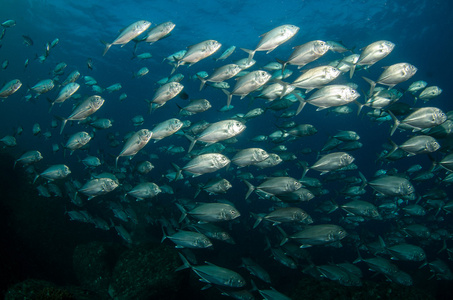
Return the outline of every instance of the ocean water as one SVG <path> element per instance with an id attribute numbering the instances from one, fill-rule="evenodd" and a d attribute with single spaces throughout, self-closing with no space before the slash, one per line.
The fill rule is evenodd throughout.
<path id="1" fill-rule="evenodd" d="M 295 36 L 269 53 L 258 50 L 254 56 L 256 64 L 247 71 L 262 70 L 267 63 L 288 59 L 294 47 L 314 40 L 340 41 L 358 55 L 367 45 L 380 40 L 392 41 L 396 46 L 390 54 L 367 69 L 357 70 L 350 80 L 348 73 L 339 76 L 332 84 L 356 83 L 359 94 L 358 102 L 364 103 L 370 86 L 361 76 L 376 80 L 387 66 L 403 62 L 410 63 L 418 69 L 412 78 L 394 87 L 402 93 L 415 81 L 423 80 L 442 89 L 442 93 L 428 102 L 414 101 L 414 96 L 407 92 L 397 101 L 413 108 L 436 107 L 447 113 L 453 109 L 451 79 L 451 38 L 453 34 L 453 3 L 449 1 L 101 1 L 43 1 L 3 0 L 0 4 L 0 22 L 15 20 L 16 26 L 3 26 L 4 35 L 0 42 L 0 60 L 4 66 L 0 71 L 0 86 L 16 78 L 22 82 L 21 88 L 0 103 L 0 137 L 15 136 L 17 145 L 1 149 L 4 220 L 2 224 L 9 247 L 5 249 L 3 275 L 6 279 L 1 291 L 26 278 L 45 279 L 63 285 L 78 284 L 73 271 L 72 253 L 77 245 L 97 241 L 112 243 L 129 248 L 152 242 L 159 243 L 162 236 L 160 219 L 179 219 L 180 212 L 174 203 L 215 202 L 222 199 L 234 204 L 241 214 L 237 220 L 219 223 L 237 241 L 234 246 L 215 240 L 213 250 L 193 249 L 199 264 L 208 261 L 240 273 L 246 279 L 249 290 L 252 277 L 245 269 L 240 269 L 241 257 L 252 257 L 271 274 L 272 285 L 255 279 L 260 289 L 274 288 L 291 297 L 297 297 L 296 287 L 308 274 L 311 267 L 356 260 L 358 248 L 365 259 L 375 255 L 363 247 L 382 237 L 388 246 L 404 242 L 420 246 L 426 252 L 428 264 L 439 258 L 452 268 L 448 250 L 437 253 L 446 243 L 447 250 L 451 247 L 451 216 L 432 202 L 447 204 L 452 194 L 449 185 L 442 181 L 449 172 L 436 167 L 433 178 L 425 181 L 415 181 L 416 174 L 405 172 L 411 165 L 420 164 L 423 171 L 430 171 L 434 161 L 439 162 L 451 152 L 451 135 L 437 138 L 441 148 L 430 156 L 421 154 L 392 161 L 378 158 L 388 142 L 393 121 L 376 122 L 366 114 L 373 110 L 365 106 L 357 116 L 358 105 L 350 102 L 351 114 L 339 115 L 307 104 L 299 115 L 287 119 L 277 118 L 282 111 L 266 110 L 263 115 L 246 121 L 246 130 L 237 136 L 237 143 L 226 144 L 223 153 L 230 159 L 241 149 L 258 146 L 270 153 L 275 146 L 283 145 L 298 158 L 262 170 L 252 166 L 239 169 L 233 164 L 216 172 L 192 178 L 186 172 L 184 180 L 170 181 L 163 175 L 175 171 L 173 164 L 183 167 L 189 160 L 187 153 L 190 141 L 181 134 L 185 129 L 156 143 L 152 139 L 133 159 L 119 158 L 119 169 L 115 168 L 115 159 L 121 151 L 126 134 L 145 128 L 150 130 L 157 124 L 173 117 L 193 123 L 204 120 L 211 123 L 229 119 L 255 108 L 270 106 L 266 100 L 258 98 L 257 90 L 243 99 L 233 95 L 231 112 L 218 111 L 227 103 L 227 95 L 218 88 L 206 87 L 199 92 L 200 81 L 191 77 L 204 70 L 210 74 L 214 69 L 248 56 L 239 48 L 256 49 L 261 35 L 280 25 L 291 24 L 301 28 Z M 307 176 L 321 180 L 325 195 L 313 190 L 316 196 L 308 202 L 287 204 L 261 198 L 253 192 L 246 202 L 247 185 L 239 178 L 241 173 L 250 172 L 256 178 L 249 181 L 258 186 L 265 177 L 282 176 L 276 171 L 286 171 L 289 177 L 300 179 L 304 173 L 303 162 L 311 166 L 317 160 L 327 139 L 341 130 L 357 131 L 363 147 L 350 152 L 358 169 L 339 173 L 359 178 L 359 170 L 370 182 L 378 169 L 407 176 L 420 199 L 417 203 L 428 211 L 425 217 L 406 216 L 401 208 L 418 200 L 377 196 L 369 185 L 360 199 L 378 207 L 384 203 L 394 204 L 396 208 L 390 212 L 379 209 L 383 220 L 348 221 L 348 214 L 341 208 L 332 213 L 320 211 L 319 206 L 333 202 L 341 206 L 349 201 L 341 192 L 346 185 L 345 181 L 309 169 Z M 285 205 L 302 208 L 312 217 L 315 224 L 335 224 L 344 227 L 348 233 L 340 248 L 324 245 L 307 248 L 304 254 L 310 258 L 297 260 L 297 269 L 293 270 L 275 261 L 266 247 L 268 238 L 273 248 L 278 248 L 283 236 L 269 221 L 252 230 L 255 220 L 249 213 L 266 213 Z M 179 116 L 179 108 L 190 103 L 179 95 L 150 114 L 148 101 L 152 99 L 160 79 L 171 76 L 173 67 L 164 58 L 197 43 L 212 39 L 223 44 L 217 52 L 191 66 L 180 65 L 175 72 L 183 74 L 183 92 L 191 99 L 207 98 L 213 106 L 208 111 L 190 116 Z M 119 82 L 122 87 L 119 91 L 99 93 L 106 103 L 89 118 L 107 118 L 113 120 L 113 127 L 95 131 L 90 125 L 69 121 L 60 135 L 61 118 L 67 118 L 80 99 L 97 94 L 85 83 L 84 76 L 92 76 L 102 89 Z M 122 29 L 139 20 L 151 21 L 153 26 L 169 21 L 176 25 L 170 35 L 152 44 L 130 42 L 124 45 L 113 45 L 103 57 L 104 41 L 112 43 Z M 88 201 L 86 196 L 80 193 L 81 205 L 74 204 L 65 190 L 65 182 L 87 182 L 92 176 L 104 172 L 115 173 L 121 185 L 111 192 Z M 451 293 L 445 280 L 441 284 L 430 278 L 429 267 L 417 269 L 423 262 L 395 261 L 399 269 L 414 276 L 411 288 L 420 289 L 432 297 L 448 299 Z M 285 140 L 281 143 L 250 141 L 256 135 L 271 135 L 285 121 L 314 125 L 318 132 L 311 136 Z M 33 184 L 34 176 L 54 164 L 66 164 L 71 170 L 69 177 L 55 181 L 64 196 L 47 198 L 38 195 L 37 186 L 47 186 L 47 181 L 41 177 Z M 122 225 L 132 235 L 132 244 L 123 240 L 113 227 L 108 230 L 97 229 L 93 224 L 69 220 L 68 211 L 85 211 L 117 226 Z M 142 181 L 170 186 L 175 192 L 138 202 L 123 194 Z M 50 109 L 49 101 L 56 99 L 62 82 L 75 69 L 81 73 L 77 95 Z M 209 195 L 203 191 L 193 200 L 197 186 L 216 176 L 227 179 L 234 186 L 224 195 Z M 329 52 L 300 69 L 293 65 L 286 66 L 294 73 L 283 81 L 291 83 L 305 70 L 330 63 L 351 54 Z M 93 136 L 87 146 L 70 154 L 63 146 L 71 135 L 85 130 Z M 138 216 L 136 224 L 116 218 L 108 204 L 112 202 L 132 207 Z M 25 151 L 39 150 L 44 158 L 30 171 L 19 163 L 13 171 L 13 164 Z M 427 238 L 407 237 L 402 229 L 413 223 L 426 226 L 432 234 Z M 42 79 L 55 79 L 55 89 L 37 97 L 28 89 Z M 356 264 L 364 273 L 363 282 L 383 283 L 389 280 L 381 274 L 374 277 L 364 262 Z M 398 145 L 421 132 L 396 130 L 391 139 Z M 134 169 L 138 163 L 148 159 L 155 167 L 149 174 L 140 176 Z M 88 155 L 99 157 L 103 164 L 93 169 L 86 168 L 80 161 Z M 230 46 L 236 46 L 234 53 L 225 60 L 213 61 Z M 284 224 L 282 229 L 289 234 L 302 230 L 300 225 Z M 53 70 L 61 61 L 67 64 L 63 74 L 55 77 Z M 46 44 L 60 39 L 41 63 L 38 58 L 46 53 Z M 134 54 L 150 52 L 153 57 L 145 60 L 131 59 Z M 184 147 L 185 153 L 168 154 L 169 145 Z M 144 66 L 150 73 L 137 79 L 132 75 Z M 134 126 L 131 119 L 139 114 L 145 118 L 142 125 Z M 428 194 L 434 187 L 444 192 L 439 199 Z M 32 129 L 37 122 L 42 131 L 34 136 Z M 33 39 L 33 45 L 25 45 L 23 35 Z M 228 91 L 233 89 L 236 80 L 230 78 Z M 318 273 L 316 281 L 330 282 Z M 87 59 L 92 59 L 93 69 L 87 67 Z M 118 100 L 122 93 L 128 94 L 126 100 Z M 433 234 L 441 230 L 448 233 L 443 236 Z M 380 253 L 383 258 L 391 259 L 389 253 Z M 222 297 L 211 290 L 209 297 Z M 197 143 L 194 149 L 202 149 L 202 143 Z M 52 151 L 52 145 L 58 145 L 59 151 Z M 58 122 L 57 128 L 50 125 L 53 120 Z M 311 149 L 311 153 L 303 154 L 305 148 Z M 298 109 L 296 102 L 289 109 Z M 393 283 L 392 288 L 404 286 Z M 19 126 L 24 131 L 17 135 Z"/>

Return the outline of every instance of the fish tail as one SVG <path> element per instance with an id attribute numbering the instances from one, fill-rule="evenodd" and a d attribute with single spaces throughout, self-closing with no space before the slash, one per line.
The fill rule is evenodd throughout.
<path id="1" fill-rule="evenodd" d="M 306 104 L 307 102 L 299 95 L 295 92 L 292 92 L 294 93 L 290 93 L 292 94 L 298 99 L 300 103 L 298 108 L 296 112 L 296 116 L 300 113 Z"/>
<path id="2" fill-rule="evenodd" d="M 68 120 L 67 119 L 63 119 L 62 122 L 61 128 L 60 131 L 60 135 L 61 135 L 63 131 Z"/>
<path id="3" fill-rule="evenodd" d="M 161 243 L 168 237 L 164 229 L 164 226 L 162 226 L 163 238 L 161 239 Z"/>
<path id="4" fill-rule="evenodd" d="M 361 77 L 370 84 L 370 88 L 369 97 L 371 97 L 373 92 L 376 85 L 376 82 L 363 76 Z"/>
<path id="5" fill-rule="evenodd" d="M 359 171 L 358 174 L 359 172 L 359 176 L 362 181 L 361 189 L 362 189 L 367 185 L 367 181 L 363 174 Z"/>
<path id="6" fill-rule="evenodd" d="M 400 124 L 400 122 L 390 110 L 388 111 L 387 111 L 394 121 L 394 125 L 391 130 L 390 136 L 392 136 Z"/>
<path id="7" fill-rule="evenodd" d="M 189 148 L 188 147 L 188 152 L 189 154 L 192 150 L 197 140 L 193 137 L 186 134 L 185 137 L 191 142 Z"/>
<path id="8" fill-rule="evenodd" d="M 363 261 L 363 259 L 361 255 L 359 250 L 357 249 L 358 256 L 357 259 L 356 258 L 353 262 L 353 264 L 355 264 L 359 262 Z"/>
<path id="9" fill-rule="evenodd" d="M 254 229 L 260 224 L 263 219 L 263 217 L 261 217 L 253 213 L 250 214 L 255 218 L 256 218 L 256 220 L 253 226 L 253 230 Z"/>
<path id="10" fill-rule="evenodd" d="M 390 156 L 392 154 L 399 148 L 398 145 L 389 138 L 388 139 L 389 143 L 391 144 L 392 148 L 389 152 L 385 157 L 386 158 Z"/>
<path id="11" fill-rule="evenodd" d="M 196 73 L 197 78 L 201 81 L 200 88 L 199 90 L 201 91 L 203 88 L 206 82 L 206 80 L 197 74 Z"/>
<path id="12" fill-rule="evenodd" d="M 350 78 L 351 80 L 355 71 L 356 65 L 357 64 L 350 64 Z"/>
<path id="13" fill-rule="evenodd" d="M 227 107 L 229 107 L 231 103 L 232 96 L 230 92 L 228 90 L 224 89 L 221 90 L 227 95 Z"/>
<path id="14" fill-rule="evenodd" d="M 281 60 L 277 58 L 276 57 L 276 61 L 282 65 L 282 73 L 283 75 L 285 70 L 287 63 L 288 65 L 288 62 Z"/>
<path id="15" fill-rule="evenodd" d="M 178 222 L 181 223 L 187 216 L 187 212 L 186 210 L 181 204 L 177 203 L 176 204 L 176 205 L 178 208 L 182 213 L 182 214 Z"/>
<path id="16" fill-rule="evenodd" d="M 251 50 L 243 48 L 239 48 L 249 54 L 247 61 L 248 64 L 253 58 L 256 51 L 257 50 Z"/>
<path id="17" fill-rule="evenodd" d="M 362 108 L 366 105 L 362 104 L 356 100 L 354 100 L 354 102 L 358 107 L 357 115 L 358 117 L 360 113 L 362 109 Z"/>
<path id="18" fill-rule="evenodd" d="M 255 188 L 251 183 L 246 180 L 243 180 L 246 185 L 248 186 L 248 190 L 246 194 L 245 199 L 249 199 L 248 198 L 250 195 L 255 189 Z"/>
<path id="19" fill-rule="evenodd" d="M 33 185 L 35 183 L 39 176 L 40 175 L 36 175 L 33 181 Z"/>
<path id="20" fill-rule="evenodd" d="M 287 243 L 289 239 L 288 238 L 288 237 L 286 233 L 280 226 L 276 226 L 276 227 L 282 235 L 283 237 L 282 241 L 280 242 L 280 246 L 282 246 L 286 243 Z"/>
<path id="21" fill-rule="evenodd" d="M 183 265 L 177 268 L 175 271 L 179 271 L 185 269 L 190 268 L 192 267 L 186 258 L 180 253 L 178 253 L 183 263 Z"/>
<path id="22" fill-rule="evenodd" d="M 117 156 L 115 160 L 115 167 L 117 170 L 118 166 L 117 167 L 118 163 L 119 156 Z"/>
<path id="23" fill-rule="evenodd" d="M 110 48 L 112 45 L 111 43 L 107 43 L 107 42 L 101 40 L 101 41 L 105 46 L 104 52 L 103 52 L 102 56 L 104 56 Z"/>

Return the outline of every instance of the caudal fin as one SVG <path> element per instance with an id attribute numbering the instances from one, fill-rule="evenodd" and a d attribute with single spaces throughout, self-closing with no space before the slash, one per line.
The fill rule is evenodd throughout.
<path id="1" fill-rule="evenodd" d="M 250 63 L 253 58 L 256 51 L 257 50 L 251 50 L 243 48 L 239 48 L 249 54 L 247 61 L 247 63 Z"/>
<path id="2" fill-rule="evenodd" d="M 105 46 L 104 53 L 103 51 L 103 56 L 105 55 L 112 45 L 111 43 L 107 43 L 107 42 L 101 40 L 101 41 Z"/>

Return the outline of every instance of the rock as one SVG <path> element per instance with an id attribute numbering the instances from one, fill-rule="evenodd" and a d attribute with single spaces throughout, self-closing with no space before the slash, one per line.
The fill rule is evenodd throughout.
<path id="1" fill-rule="evenodd" d="M 181 285 L 183 277 L 179 272 L 174 272 L 181 264 L 180 260 L 175 249 L 165 245 L 141 245 L 130 249 L 122 253 L 115 266 L 112 273 L 112 280 L 109 289 L 109 293 L 112 298 L 122 300 L 135 299 L 133 300 L 148 299 L 176 299 L 179 288 Z"/>

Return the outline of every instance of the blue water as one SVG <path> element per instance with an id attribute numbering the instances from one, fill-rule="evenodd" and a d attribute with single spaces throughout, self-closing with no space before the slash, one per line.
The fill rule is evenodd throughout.
<path id="1" fill-rule="evenodd" d="M 224 113 L 217 112 L 226 102 L 226 95 L 220 90 L 209 88 L 199 91 L 199 81 L 188 79 L 197 72 L 211 70 L 247 56 L 240 48 L 254 49 L 260 40 L 259 36 L 280 25 L 291 24 L 301 27 L 297 35 L 270 53 L 256 52 L 254 59 L 258 61 L 252 70 L 257 70 L 277 58 L 288 59 L 293 47 L 315 39 L 341 41 L 357 53 L 371 43 L 380 40 L 391 40 L 396 46 L 392 53 L 365 71 L 358 71 L 351 80 L 344 74 L 333 82 L 337 84 L 353 82 L 359 85 L 359 92 L 368 91 L 369 86 L 360 76 L 377 79 L 384 67 L 401 62 L 407 62 L 417 67 L 419 71 L 409 80 L 396 86 L 403 91 L 414 81 L 424 80 L 443 89 L 442 94 L 428 103 L 417 102 L 414 107 L 435 106 L 446 112 L 453 110 L 451 76 L 453 66 L 451 55 L 453 28 L 453 1 L 294 1 L 65 1 L 3 0 L 0 4 L 0 22 L 13 18 L 18 25 L 7 29 L 1 42 L 0 61 L 9 60 L 8 68 L 0 71 L 0 86 L 16 77 L 24 84 L 17 92 L 0 103 L 0 137 L 13 134 L 18 126 L 25 130 L 17 139 L 17 146 L 3 150 L 16 158 L 27 150 L 39 150 L 45 158 L 35 167 L 39 173 L 52 164 L 65 163 L 72 171 L 71 178 L 84 183 L 91 177 L 78 160 L 88 154 L 102 157 L 105 164 L 94 172 L 108 171 L 123 146 L 122 137 L 128 132 L 138 130 L 132 125 L 131 118 L 143 114 L 145 122 L 140 128 L 152 129 L 156 124 L 176 116 L 178 112 L 177 104 L 184 106 L 187 101 L 177 97 L 152 114 L 148 114 L 148 105 L 145 100 L 153 97 L 159 79 L 169 76 L 173 67 L 162 61 L 166 56 L 207 39 L 213 39 L 222 43 L 222 48 L 211 57 L 217 57 L 232 44 L 237 49 L 227 60 L 215 62 L 209 57 L 190 67 L 182 66 L 176 71 L 186 75 L 182 83 L 190 99 L 207 98 L 213 106 L 209 111 L 189 117 L 181 117 L 181 120 L 216 122 L 267 104 L 260 98 L 253 102 L 233 96 L 234 110 Z M 319 151 L 329 136 L 340 130 L 354 130 L 360 135 L 363 148 L 352 152 L 359 170 L 369 179 L 380 168 L 395 168 L 402 173 L 411 165 L 418 163 L 427 171 L 432 163 L 425 154 L 386 164 L 374 163 L 389 135 L 391 123 L 376 124 L 364 114 L 371 109 L 365 108 L 360 116 L 356 116 L 357 106 L 350 104 L 353 114 L 337 116 L 316 109 L 308 104 L 301 113 L 292 119 L 297 123 L 311 123 L 319 130 L 316 135 L 284 144 L 301 160 L 313 164 Z M 56 105 L 48 114 L 49 104 L 46 98 L 55 99 L 59 89 L 55 88 L 50 92 L 28 102 L 24 101 L 28 89 L 40 80 L 52 77 L 52 71 L 59 62 L 65 62 L 68 66 L 59 81 L 63 81 L 70 72 L 78 70 L 82 76 L 76 81 L 82 85 L 77 93 L 83 96 L 93 95 L 91 88 L 83 84 L 83 76 L 93 76 L 103 88 L 119 82 L 123 88 L 117 92 L 100 94 L 106 101 L 95 116 L 114 120 L 113 128 L 97 132 L 85 152 L 77 151 L 71 156 L 61 150 L 54 155 L 51 144 L 63 145 L 70 134 L 83 130 L 91 132 L 91 128 L 76 124 L 67 125 L 63 134 L 50 126 L 53 117 L 68 117 L 76 102 L 70 99 L 61 105 Z M 139 43 L 137 53 L 150 52 L 153 57 L 145 61 L 131 60 L 135 44 L 131 42 L 122 47 L 114 44 L 104 57 L 101 40 L 111 42 L 117 37 L 119 30 L 140 19 L 151 21 L 153 26 L 170 20 L 177 25 L 170 36 L 151 45 Z M 180 182 L 170 183 L 160 177 L 172 168 L 171 161 L 181 166 L 185 164 L 184 154 L 171 156 L 157 149 L 171 144 L 188 148 L 189 141 L 177 134 L 157 143 L 150 142 L 130 163 L 148 159 L 144 154 L 157 154 L 161 159 L 152 161 L 156 167 L 145 180 L 172 185 L 177 193 L 173 196 L 161 195 L 161 199 L 173 200 L 183 197 L 192 197 L 196 189 Z M 242 200 L 246 192 L 246 185 L 234 177 L 235 167 L 228 171 L 222 170 L 218 173 L 231 181 L 234 187 L 223 197 L 207 197 L 203 192 L 197 201 L 208 201 L 224 198 L 236 204 L 242 214 L 238 230 L 244 231 L 254 222 L 248 218 L 249 211 L 264 212 L 274 206 L 271 202 L 260 200 L 254 194 L 250 205 Z M 230 146 L 237 150 L 254 146 L 270 151 L 274 143 L 254 144 L 248 139 L 260 134 L 268 135 L 276 130 L 277 119 L 274 112 L 268 111 L 263 115 L 248 122 L 246 130 L 238 137 L 238 143 Z M 341 186 L 327 182 L 324 187 L 331 191 L 328 195 L 313 199 L 312 203 L 299 205 L 313 215 L 316 225 L 324 216 L 313 212 L 318 203 L 335 197 Z M 291 177 L 300 178 L 303 170 L 290 161 L 268 170 L 246 169 L 256 176 L 262 174 L 270 175 L 273 171 L 286 170 Z M 376 228 L 393 228 L 394 221 L 364 222 L 353 232 L 367 231 L 383 233 Z M 303 68 L 305 69 L 326 64 L 333 60 L 342 58 L 343 54 L 328 52 L 325 56 Z M 59 41 L 43 64 L 34 58 L 44 54 L 46 44 L 57 37 Z M 39 122 L 43 133 L 48 130 L 52 133 L 51 139 L 32 135 L 32 125 Z M 434 180 L 415 186 L 417 193 L 422 195 L 439 180 Z M 413 133 L 397 131 L 392 138 L 399 145 Z M 114 149 L 108 146 L 107 134 L 116 134 L 121 143 Z M 149 67 L 150 73 L 141 78 L 132 78 L 132 74 L 144 66 Z M 445 221 L 437 223 L 430 221 L 429 227 L 451 229 Z M 355 258 L 355 248 L 350 247 L 339 253 L 348 253 L 347 261 Z M 23 43 L 22 34 L 33 38 L 34 45 L 28 47 Z M 300 72 L 295 66 L 288 66 L 295 73 L 285 81 L 293 81 Z M 451 151 L 448 147 L 444 151 L 434 154 L 435 159 L 439 160 Z M 139 178 L 126 178 L 122 184 L 136 185 Z M 406 95 L 399 101 L 413 105 L 413 96 Z M 205 182 L 214 175 L 203 175 L 192 182 Z M 373 201 L 372 190 L 367 187 L 367 194 L 361 199 Z M 311 155 L 300 155 L 301 149 L 308 147 L 314 151 Z M 239 256 L 247 252 L 239 242 L 236 246 Z M 86 62 L 89 57 L 93 60 L 94 70 L 88 69 Z M 332 223 L 339 222 L 343 213 L 332 216 Z M 328 258 L 316 260 L 316 264 L 326 264 L 332 260 Z M 317 171 L 310 171 L 307 175 L 321 179 Z M 68 199 L 64 199 L 67 209 L 75 209 Z M 428 244 L 440 249 L 442 243 L 433 241 Z M 110 196 L 118 199 L 122 193 L 117 190 Z M 122 92 L 128 96 L 122 103 L 118 99 Z M 448 139 L 438 140 L 443 145 L 451 144 Z M 103 209 L 90 202 L 93 211 Z M 344 257 L 333 257 L 334 262 L 342 262 Z M 112 239 L 122 243 L 121 238 L 112 234 Z M 441 188 L 451 195 L 447 186 L 440 184 Z M 437 258 L 435 252 L 430 254 L 429 261 Z M 175 207 L 168 206 L 175 214 L 180 215 Z M 445 177 L 445 172 L 439 171 L 439 178 Z M 439 257 L 447 261 L 445 252 Z M 264 234 L 258 239 L 264 244 Z M 26 58 L 31 62 L 24 68 Z M 120 165 L 127 159 L 120 157 Z M 229 80 L 230 85 L 234 87 L 234 80 Z M 362 95 L 358 102 L 365 101 Z M 224 267 L 236 268 L 233 264 Z M 231 158 L 234 153 L 225 154 Z M 357 176 L 357 170 L 350 175 Z"/>

